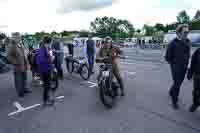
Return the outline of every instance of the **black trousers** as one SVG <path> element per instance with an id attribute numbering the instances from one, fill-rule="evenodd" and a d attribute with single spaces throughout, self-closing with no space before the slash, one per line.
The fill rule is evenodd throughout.
<path id="1" fill-rule="evenodd" d="M 178 102 L 178 97 L 180 92 L 180 88 L 184 80 L 187 70 L 187 68 L 188 64 L 170 64 L 171 70 L 172 75 L 173 83 L 170 89 L 170 94 L 172 97 L 174 102 Z"/>
<path id="2" fill-rule="evenodd" d="M 15 71 L 14 74 L 15 87 L 18 94 L 19 95 L 25 94 L 24 93 L 25 90 L 26 92 L 27 82 L 27 72 Z"/>
<path id="3" fill-rule="evenodd" d="M 193 103 L 195 106 L 199 106 L 200 104 L 200 74 L 194 74 L 193 79 Z"/>
<path id="4" fill-rule="evenodd" d="M 49 91 L 51 90 L 50 85 L 50 73 L 42 73 L 41 76 L 42 78 L 44 91 L 43 92 L 43 100 L 45 103 L 48 99 L 49 101 Z"/>

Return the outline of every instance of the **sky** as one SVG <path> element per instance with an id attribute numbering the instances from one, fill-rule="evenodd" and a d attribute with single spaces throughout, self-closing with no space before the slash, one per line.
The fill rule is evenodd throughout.
<path id="1" fill-rule="evenodd" d="M 110 16 L 120 19 L 127 19 L 133 24 L 135 28 L 141 28 L 145 23 L 152 25 L 159 22 L 165 24 L 175 22 L 177 14 L 182 10 L 186 10 L 190 16 L 192 18 L 198 9 L 200 9 L 200 0 L 0 0 L 0 15 L 1 19 L 0 24 L 0 31 L 9 32 L 26 32 L 33 33 L 39 31 L 47 31 L 45 32 L 68 30 L 89 30 L 90 22 L 94 20 L 97 17 Z"/>

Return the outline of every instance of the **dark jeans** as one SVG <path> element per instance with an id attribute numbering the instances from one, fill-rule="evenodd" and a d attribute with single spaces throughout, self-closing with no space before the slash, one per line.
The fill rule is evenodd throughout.
<path id="1" fill-rule="evenodd" d="M 170 95 L 172 96 L 173 100 L 173 102 L 178 102 L 178 98 L 180 90 L 181 84 L 183 83 L 185 76 L 185 75 L 187 71 L 187 66 L 189 65 L 185 64 L 172 64 L 170 65 L 171 69 L 172 76 L 173 82 L 173 84 L 170 89 Z"/>
<path id="2" fill-rule="evenodd" d="M 199 106 L 200 104 L 200 74 L 194 74 L 193 79 L 193 103 L 195 106 Z"/>
<path id="3" fill-rule="evenodd" d="M 41 73 L 41 77 L 42 77 L 44 92 L 43 90 L 43 100 L 45 103 L 48 99 L 49 101 L 49 91 L 51 90 L 50 85 L 50 73 Z"/>
<path id="4" fill-rule="evenodd" d="M 26 92 L 27 78 L 27 72 L 25 72 L 15 71 L 14 74 L 15 87 L 18 94 L 19 95 L 25 94 L 24 93 L 25 90 Z"/>
<path id="5" fill-rule="evenodd" d="M 94 62 L 94 55 L 88 55 L 88 59 L 89 67 L 89 71 L 90 73 L 93 72 Z"/>
<path id="6" fill-rule="evenodd" d="M 54 62 L 56 70 L 57 70 L 58 74 L 58 76 L 59 78 L 63 78 L 64 74 L 63 76 L 63 70 L 61 62 L 60 63 L 59 59 L 55 58 L 55 62 Z"/>

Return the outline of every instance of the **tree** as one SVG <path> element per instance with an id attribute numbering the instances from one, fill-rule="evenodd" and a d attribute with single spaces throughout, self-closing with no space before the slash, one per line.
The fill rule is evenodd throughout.
<path id="1" fill-rule="evenodd" d="M 170 30 L 176 30 L 176 28 L 178 25 L 178 23 L 173 23 L 171 24 L 167 24 L 166 27 L 166 31 L 164 32 L 168 32 Z"/>
<path id="2" fill-rule="evenodd" d="M 55 31 L 52 31 L 51 34 L 51 36 L 54 36 L 59 34 Z"/>
<path id="3" fill-rule="evenodd" d="M 90 32 L 85 30 L 81 30 L 79 34 L 81 38 L 82 37 L 89 37 L 87 36 L 91 33 Z"/>
<path id="4" fill-rule="evenodd" d="M 196 20 L 198 21 L 192 21 L 190 24 L 190 29 L 193 30 L 200 30 L 200 20 Z"/>
<path id="5" fill-rule="evenodd" d="M 2 33 L 0 33 L 0 40 L 5 39 L 6 38 L 6 34 Z"/>
<path id="6" fill-rule="evenodd" d="M 115 39 L 118 38 L 123 38 L 132 37 L 135 31 L 134 27 L 133 26 L 129 21 L 125 20 L 118 19 L 111 17 L 106 17 L 106 16 L 102 18 L 97 18 L 92 22 L 91 23 L 90 27 L 93 33 L 94 32 L 96 36 L 103 37 L 109 36 Z"/>
<path id="7" fill-rule="evenodd" d="M 162 24 L 158 23 L 156 24 L 155 24 L 154 28 L 158 31 L 166 31 L 165 26 Z"/>
<path id="8" fill-rule="evenodd" d="M 148 36 L 152 36 L 156 31 L 154 27 L 152 26 L 146 25 L 146 23 L 143 27 L 144 32 L 145 30 L 145 35 Z"/>
<path id="9" fill-rule="evenodd" d="M 198 10 L 195 15 L 194 18 L 194 20 L 200 20 L 200 10 Z"/>
<path id="10" fill-rule="evenodd" d="M 49 35 L 49 33 L 45 33 L 44 31 L 40 32 L 36 32 L 34 35 L 34 36 L 36 39 L 37 40 L 41 40 L 44 35 Z"/>
<path id="11" fill-rule="evenodd" d="M 189 23 L 190 22 L 190 18 L 186 11 L 184 10 L 182 11 L 178 14 L 177 19 L 178 23 L 182 24 L 183 23 Z"/>
<path id="12" fill-rule="evenodd" d="M 71 34 L 67 31 L 65 30 L 60 33 L 62 36 L 69 36 Z"/>
<path id="13" fill-rule="evenodd" d="M 136 31 L 138 34 L 142 32 L 140 31 L 142 30 L 138 29 Z"/>

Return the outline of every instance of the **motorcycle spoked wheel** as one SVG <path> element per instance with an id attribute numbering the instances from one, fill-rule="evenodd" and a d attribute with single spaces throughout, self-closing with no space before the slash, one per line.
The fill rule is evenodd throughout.
<path id="1" fill-rule="evenodd" d="M 101 102 L 102 102 L 105 107 L 109 109 L 113 108 L 113 107 L 116 103 L 116 97 L 117 96 L 113 95 L 113 91 L 108 90 L 108 87 L 105 82 L 101 82 L 99 88 L 100 93 L 99 91 L 99 93 Z"/>
<path id="2" fill-rule="evenodd" d="M 89 67 L 88 68 L 87 64 L 83 64 L 81 67 L 80 71 L 80 75 L 84 80 L 88 80 L 90 78 Z"/>

